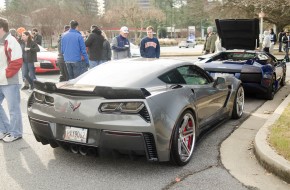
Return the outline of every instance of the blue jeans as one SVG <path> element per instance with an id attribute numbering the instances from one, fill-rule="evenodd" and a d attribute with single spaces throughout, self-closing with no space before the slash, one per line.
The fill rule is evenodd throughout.
<path id="1" fill-rule="evenodd" d="M 22 72 L 24 79 L 26 79 L 29 83 L 32 89 L 33 87 L 34 89 L 34 86 L 33 81 L 36 80 L 35 72 L 35 68 L 34 63 L 26 63 L 24 62 L 22 66 Z"/>
<path id="2" fill-rule="evenodd" d="M 21 137 L 23 133 L 23 128 L 21 111 L 20 102 L 20 89 L 21 85 L 17 84 L 13 84 L 15 85 L 0 85 L 0 132 L 5 133 L 9 133 L 13 136 L 17 137 Z M 6 98 L 9 111 L 10 121 L 9 120 L 4 110 L 2 105 L 4 98 Z"/>
<path id="3" fill-rule="evenodd" d="M 104 62 L 101 60 L 99 60 L 95 61 L 89 60 L 89 69 L 91 69 L 101 64 L 102 63 Z"/>
<path id="4" fill-rule="evenodd" d="M 88 70 L 87 68 L 87 64 L 84 62 L 66 62 L 66 63 L 68 74 L 69 81 L 71 79 L 73 79 L 79 76 L 84 73 Z"/>

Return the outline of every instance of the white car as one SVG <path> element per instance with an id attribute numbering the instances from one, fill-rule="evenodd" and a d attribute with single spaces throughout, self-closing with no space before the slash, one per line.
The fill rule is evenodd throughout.
<path id="1" fill-rule="evenodd" d="M 131 57 L 141 57 L 140 50 L 139 46 L 135 45 L 134 44 L 130 42 L 130 47 Z"/>
<path id="2" fill-rule="evenodd" d="M 194 48 L 196 44 L 196 42 L 195 41 L 191 41 L 187 40 L 189 41 L 181 41 L 178 45 L 179 48 L 183 47 L 187 48 L 191 47 Z"/>
<path id="3" fill-rule="evenodd" d="M 133 57 L 141 57 L 140 51 L 140 47 L 136 45 L 135 45 L 132 43 L 130 43 L 130 49 L 132 58 Z"/>

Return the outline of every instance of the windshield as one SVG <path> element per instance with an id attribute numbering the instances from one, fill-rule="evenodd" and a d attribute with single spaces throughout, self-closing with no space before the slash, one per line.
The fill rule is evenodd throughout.
<path id="1" fill-rule="evenodd" d="M 223 60 L 238 61 L 242 61 L 251 59 L 255 58 L 256 54 L 255 53 L 239 52 L 224 52 L 220 54 L 213 60 Z"/>

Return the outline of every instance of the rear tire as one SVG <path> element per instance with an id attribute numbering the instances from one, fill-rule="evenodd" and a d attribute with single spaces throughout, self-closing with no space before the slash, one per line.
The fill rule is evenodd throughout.
<path id="1" fill-rule="evenodd" d="M 281 87 L 286 85 L 286 73 L 284 73 L 280 84 Z"/>
<path id="2" fill-rule="evenodd" d="M 237 93 L 236 93 L 233 107 L 232 116 L 233 119 L 237 119 L 241 118 L 242 115 L 244 110 L 244 101 L 245 95 L 243 87 L 240 85 L 237 90 Z"/>
<path id="3" fill-rule="evenodd" d="M 171 147 L 171 153 L 170 157 L 171 162 L 179 166 L 183 166 L 185 165 L 191 160 L 193 151 L 195 146 L 196 136 L 196 129 L 194 116 L 192 112 L 188 110 L 187 109 L 180 117 L 177 122 L 173 132 L 173 135 Z"/>
<path id="4" fill-rule="evenodd" d="M 268 100 L 273 100 L 276 90 L 275 83 L 276 80 L 274 74 L 272 77 L 271 83 L 268 89 L 267 90 L 267 94 L 266 92 L 265 98 Z"/>

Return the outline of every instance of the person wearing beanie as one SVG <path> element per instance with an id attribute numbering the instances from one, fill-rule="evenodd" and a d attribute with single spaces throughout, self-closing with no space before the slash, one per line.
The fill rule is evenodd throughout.
<path id="1" fill-rule="evenodd" d="M 87 38 L 85 42 L 86 47 L 88 47 L 89 61 L 89 69 L 91 69 L 96 66 L 102 63 L 102 56 L 104 37 L 100 34 L 102 34 L 102 32 L 97 25 L 92 25 L 90 30 L 91 32 Z"/>

